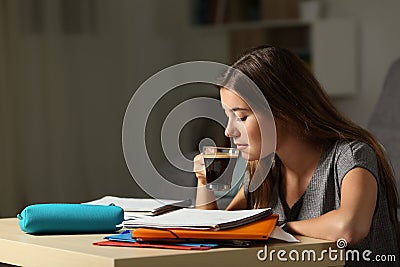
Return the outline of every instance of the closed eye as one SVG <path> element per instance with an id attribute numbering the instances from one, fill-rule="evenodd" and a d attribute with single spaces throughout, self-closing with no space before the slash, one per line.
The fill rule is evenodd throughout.
<path id="1" fill-rule="evenodd" d="M 239 117 L 237 118 L 241 121 L 246 121 L 246 120 L 248 116 L 244 116 L 243 117 Z"/>

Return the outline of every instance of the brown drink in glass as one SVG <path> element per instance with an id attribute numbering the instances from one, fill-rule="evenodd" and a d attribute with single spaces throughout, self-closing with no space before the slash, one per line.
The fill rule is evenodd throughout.
<path id="1" fill-rule="evenodd" d="M 206 188 L 213 190 L 220 191 L 228 191 L 231 187 L 232 177 L 236 162 L 239 155 L 239 151 L 235 148 L 213 147 L 209 146 L 205 146 L 203 149 L 203 156 L 206 168 L 206 179 L 207 181 Z"/>

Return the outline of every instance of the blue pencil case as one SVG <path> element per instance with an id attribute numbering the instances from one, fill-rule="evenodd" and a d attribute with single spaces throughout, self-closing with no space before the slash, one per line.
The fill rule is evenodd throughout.
<path id="1" fill-rule="evenodd" d="M 112 205 L 108 206 L 81 204 L 57 203 L 55 204 L 36 204 L 28 206 L 21 211 L 17 216 L 19 220 L 19 225 L 22 231 L 32 234 L 59 234 L 82 233 L 100 233 L 113 232 L 121 228 L 119 225 L 124 221 L 124 212 L 121 207 Z"/>

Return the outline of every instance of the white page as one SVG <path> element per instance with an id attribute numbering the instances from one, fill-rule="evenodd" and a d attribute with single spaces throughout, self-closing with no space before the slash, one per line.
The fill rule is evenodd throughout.
<path id="1" fill-rule="evenodd" d="M 125 211 L 151 212 L 155 209 L 165 205 L 175 203 L 179 201 L 179 200 L 154 199 L 129 198 L 125 198 L 112 196 L 105 196 L 105 197 L 95 200 L 81 204 L 103 205 L 107 205 L 114 204 L 121 207 Z"/>
<path id="2" fill-rule="evenodd" d="M 183 208 L 183 209 L 178 210 L 157 216 L 153 217 L 140 218 L 124 222 L 124 226 L 129 227 L 144 227 L 167 228 L 180 228 L 191 229 L 195 228 L 208 229 L 216 227 L 219 224 L 240 220 L 248 217 L 253 216 L 268 209 L 239 210 L 235 211 L 215 210 L 204 210 Z"/>
<path id="3" fill-rule="evenodd" d="M 300 242 L 299 240 L 294 237 L 294 236 L 289 233 L 288 233 L 281 228 L 282 227 L 277 226 L 276 225 L 274 229 L 271 233 L 269 237 L 270 238 L 272 238 L 285 241 L 288 242 Z"/>

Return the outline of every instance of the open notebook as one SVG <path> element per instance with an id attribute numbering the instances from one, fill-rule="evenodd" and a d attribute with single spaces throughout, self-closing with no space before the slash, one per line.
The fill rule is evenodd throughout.
<path id="1" fill-rule="evenodd" d="M 124 226 L 128 228 L 135 228 L 144 227 L 151 228 L 170 229 L 175 228 L 184 229 L 221 230 L 228 229 L 248 224 L 260 220 L 269 216 L 273 213 L 270 208 L 265 209 L 243 210 L 230 211 L 220 210 L 204 210 L 183 208 L 181 209 L 157 216 L 151 217 L 144 217 L 125 221 Z"/>

